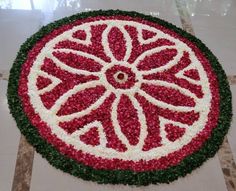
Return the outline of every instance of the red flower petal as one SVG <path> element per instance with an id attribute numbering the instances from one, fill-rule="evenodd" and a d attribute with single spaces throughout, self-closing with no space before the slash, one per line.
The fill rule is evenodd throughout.
<path id="1" fill-rule="evenodd" d="M 157 34 L 151 31 L 146 30 L 142 30 L 142 38 L 145 40 L 149 39 L 155 36 Z"/>
<path id="2" fill-rule="evenodd" d="M 182 127 L 175 126 L 172 124 L 166 124 L 165 126 L 165 130 L 167 134 L 167 138 L 171 141 L 173 142 L 180 138 L 184 135 L 185 131 L 185 128 L 180 128 Z"/>
<path id="3" fill-rule="evenodd" d="M 195 69 L 191 69 L 189 70 L 188 70 L 184 72 L 184 76 L 185 76 L 192 79 L 196 80 L 200 80 L 200 77 L 198 71 Z"/>
<path id="4" fill-rule="evenodd" d="M 142 84 L 141 89 L 142 89 L 147 93 L 158 100 L 165 102 L 172 105 L 179 106 L 189 106 L 194 107 L 195 105 L 194 99 L 181 93 L 180 91 L 169 87 L 160 86 L 158 85 L 154 85 Z"/>
<path id="5" fill-rule="evenodd" d="M 66 48 L 67 50 L 68 46 L 70 49 L 77 50 L 94 55 L 102 59 L 106 62 L 110 62 L 110 58 L 105 54 L 103 47 L 101 43 L 102 35 L 103 31 L 105 30 L 107 26 L 104 24 L 105 25 L 101 25 L 91 26 L 91 35 L 92 33 L 91 40 L 91 44 L 89 45 L 85 45 L 69 40 L 63 40 L 56 44 L 55 47 L 57 49 Z"/>
<path id="6" fill-rule="evenodd" d="M 148 70 L 152 69 L 157 68 L 166 64 L 174 58 L 177 54 L 177 50 L 175 49 L 168 49 L 170 48 L 163 50 L 159 52 L 157 52 L 151 55 L 147 56 L 142 60 L 140 62 L 137 67 L 140 70 Z"/>
<path id="7" fill-rule="evenodd" d="M 87 124 L 92 122 L 95 120 L 101 121 L 103 128 L 105 135 L 106 133 L 107 145 L 105 145 L 109 148 L 112 148 L 118 151 L 122 152 L 127 150 L 124 144 L 120 141 L 115 132 L 114 129 L 111 118 L 111 106 L 115 98 L 115 94 L 111 94 L 98 109 L 93 111 L 89 114 L 83 117 L 79 118 L 66 122 L 60 122 L 59 125 L 61 127 L 69 133 L 72 133 L 78 129 L 81 128 Z"/>
<path id="8" fill-rule="evenodd" d="M 163 118 L 171 119 L 169 120 L 180 122 L 184 124 L 191 125 L 197 120 L 199 119 L 199 113 L 193 112 L 195 111 L 185 112 L 181 112 L 173 111 L 169 109 L 165 109 L 158 107 L 158 110 L 157 111 L 159 115 L 165 117 Z"/>
<path id="9" fill-rule="evenodd" d="M 36 85 L 38 89 L 39 90 L 40 90 L 46 87 L 50 84 L 52 83 L 51 79 L 41 76 L 40 75 L 37 79 Z"/>
<path id="10" fill-rule="evenodd" d="M 137 115 L 137 111 L 134 107 L 131 101 L 128 96 L 124 95 L 122 95 L 119 102 L 117 111 L 118 113 L 118 119 L 121 130 L 128 140 L 131 145 L 135 145 L 138 143 L 139 139 L 140 129 L 140 125 L 139 120 Z"/>
<path id="11" fill-rule="evenodd" d="M 91 75 L 87 76 L 83 75 L 73 74 L 64 70 L 63 70 L 56 66 L 54 62 L 50 59 L 46 58 L 44 61 L 44 63 L 41 68 L 43 71 L 62 80 L 62 83 L 59 84 L 49 92 L 47 92 L 43 94 L 40 96 L 44 105 L 47 109 L 51 108 L 54 104 L 56 100 L 66 92 L 74 87 L 75 85 L 87 82 L 92 80 L 96 80 L 99 79 L 95 76 Z"/>
<path id="12" fill-rule="evenodd" d="M 110 31 L 108 35 L 108 38 L 109 46 L 112 52 L 114 57 L 119 61 L 123 59 L 125 55 L 126 51 L 126 43 L 122 32 L 117 27 L 113 27 Z"/>
<path id="13" fill-rule="evenodd" d="M 81 40 L 86 40 L 86 34 L 84 30 L 79 30 L 75 32 L 72 34 L 73 37 L 78 39 Z"/>
<path id="14" fill-rule="evenodd" d="M 101 65 L 92 59 L 82 56 L 69 52 L 71 53 L 59 52 L 53 52 L 53 55 L 62 62 L 63 62 L 67 65 L 71 67 L 83 70 L 91 71 L 92 72 L 96 72 L 101 70 L 102 66 L 103 65 Z"/>
<path id="15" fill-rule="evenodd" d="M 97 86 L 93 88 L 88 88 L 77 93 L 72 96 L 67 100 L 65 104 L 63 104 L 57 114 L 59 116 L 66 115 L 81 111 L 87 108 L 92 104 L 94 103 L 102 96 L 106 89 L 105 90 L 104 86 Z"/>
<path id="16" fill-rule="evenodd" d="M 146 121 L 148 129 L 147 128 L 148 134 L 145 140 L 144 145 L 142 150 L 145 151 L 147 151 L 153 148 L 155 148 L 161 145 L 160 128 L 159 123 L 160 125 L 159 118 L 157 110 L 157 107 L 153 105 L 149 102 L 143 97 L 136 94 L 135 97 L 138 100 L 142 107 L 146 118 Z"/>
<path id="17" fill-rule="evenodd" d="M 98 127 L 94 127 L 92 128 L 84 134 L 82 135 L 80 135 L 80 140 L 84 142 L 86 144 L 95 146 L 100 144 L 99 135 L 97 128 Z"/>

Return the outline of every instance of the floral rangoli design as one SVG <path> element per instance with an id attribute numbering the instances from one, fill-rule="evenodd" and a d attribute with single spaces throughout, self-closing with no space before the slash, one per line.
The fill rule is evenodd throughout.
<path id="1" fill-rule="evenodd" d="M 120 11 L 101 11 L 84 17 L 79 15 L 74 19 L 68 20 L 47 32 L 42 31 L 43 35 L 29 48 L 18 73 L 18 83 L 17 94 L 23 113 L 36 133 L 57 155 L 47 160 L 55 166 L 76 176 L 102 183 L 145 184 L 171 181 L 189 172 L 175 169 L 189 157 L 198 152 L 211 137 L 219 122 L 221 97 L 219 78 L 212 66 L 211 61 L 196 43 L 183 35 L 167 23 L 158 22 L 154 18 Z M 164 173 L 173 168 L 175 174 L 165 178 L 160 178 L 160 173 Z M 62 160 L 61 156 L 66 161 L 67 169 L 60 165 L 54 165 L 52 161 Z M 143 173 L 147 173 L 143 180 L 138 178 Z M 80 169 L 88 169 L 81 173 Z M 89 178 L 85 178 L 87 172 Z"/>

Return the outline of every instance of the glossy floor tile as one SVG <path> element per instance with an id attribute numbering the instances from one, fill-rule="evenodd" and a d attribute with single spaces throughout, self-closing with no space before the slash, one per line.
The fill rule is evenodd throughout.
<path id="1" fill-rule="evenodd" d="M 236 37 L 235 39 L 236 31 L 236 0 L 214 1 L 197 1 L 191 0 L 187 2 L 188 9 L 190 13 L 192 22 L 196 36 L 200 38 L 213 52 L 218 58 L 224 69 L 228 75 L 231 74 L 231 75 L 236 73 L 235 55 L 236 47 Z"/>
<path id="2" fill-rule="evenodd" d="M 1 10 L 0 8 L 0 27 L 1 31 L 0 40 L 0 69 L 3 70 L 9 70 L 15 58 L 21 44 L 29 37 L 35 32 L 39 29 L 41 23 L 42 15 L 40 11 L 18 10 Z"/>
<path id="3" fill-rule="evenodd" d="M 14 174 L 17 152 L 19 141 L 20 134 L 18 128 L 17 130 L 16 125 L 9 113 L 9 111 L 6 96 L 7 85 L 7 81 L 4 81 L 0 80 L 0 123 L 1 121 L 0 130 L 0 191 L 6 191 L 11 190 L 12 182 Z"/>
<path id="4" fill-rule="evenodd" d="M 80 190 L 93 191 L 109 191 L 113 190 L 118 191 L 157 191 L 155 190 L 164 191 L 184 191 L 195 190 L 192 188 L 197 188 L 198 191 L 227 191 L 223 175 L 217 156 L 212 159 L 208 160 L 202 167 L 196 170 L 191 174 L 172 183 L 168 185 L 167 184 L 159 185 L 152 185 L 145 187 L 134 187 L 119 185 L 99 185 L 95 183 L 81 180 L 66 174 L 61 171 L 51 167 L 46 160 L 41 157 L 40 155 L 36 154 L 35 156 L 33 170 L 31 185 L 31 190 L 34 191 L 62 190 L 75 191 L 79 188 Z"/>
<path id="5" fill-rule="evenodd" d="M 58 8 L 55 9 L 54 16 L 54 20 L 66 16 L 64 15 L 69 15 L 77 13 L 79 9 L 79 11 L 87 11 L 103 9 L 105 10 L 112 9 L 117 9 L 131 11 L 137 11 L 143 13 L 148 14 L 159 17 L 173 23 L 178 26 L 181 26 L 176 7 L 175 1 L 171 0 L 158 0 L 160 1 L 153 0 L 148 2 L 145 0 L 128 0 L 130 1 L 124 0 L 117 1 L 105 0 L 88 0 L 86 1 L 80 1 L 79 5 L 78 3 L 76 9 L 64 5 L 58 5 Z"/>
<path id="6" fill-rule="evenodd" d="M 234 159 L 236 162 L 236 137 L 235 139 L 236 133 L 236 117 L 234 114 L 232 124 L 228 134 L 228 138 L 231 148 L 231 149 L 233 153 Z M 231 86 L 231 90 L 233 95 L 233 111 L 236 111 L 236 86 Z"/>

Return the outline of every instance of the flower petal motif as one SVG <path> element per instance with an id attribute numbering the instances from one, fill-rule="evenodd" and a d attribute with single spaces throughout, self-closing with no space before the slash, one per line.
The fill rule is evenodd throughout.
<path id="1" fill-rule="evenodd" d="M 104 31 L 102 35 L 102 44 L 105 52 L 107 56 L 111 58 L 111 60 L 113 63 L 119 61 L 126 61 L 129 59 L 131 52 L 132 48 L 132 44 L 130 36 L 126 30 L 125 31 L 125 27 L 117 25 L 116 27 L 112 26 L 113 25 L 108 25 L 106 29 Z"/>
<path id="2" fill-rule="evenodd" d="M 94 60 L 81 55 L 75 54 L 71 52 L 67 53 L 65 52 L 55 51 L 54 53 L 53 51 L 53 56 L 54 56 L 59 60 L 68 66 L 81 70 L 84 70 L 92 72 L 97 72 L 101 70 L 102 67 L 103 66 Z"/>
<path id="3" fill-rule="evenodd" d="M 124 28 L 125 28 L 127 32 L 132 38 L 132 50 L 130 56 L 128 60 L 129 63 L 134 63 L 135 60 L 137 60 L 137 58 L 143 54 L 145 54 L 146 51 L 153 49 L 157 47 L 166 46 L 171 46 L 176 44 L 166 38 L 163 38 L 159 35 L 154 36 L 154 38 L 150 38 L 151 42 L 147 43 L 144 43 L 140 41 L 142 39 L 143 33 L 142 35 L 142 30 L 138 30 L 137 27 L 133 26 L 126 25 Z M 149 41 L 149 40 L 150 39 L 146 40 Z"/>
<path id="4" fill-rule="evenodd" d="M 126 136 L 128 140 L 131 145 L 135 145 L 139 142 L 140 128 L 140 123 L 138 118 L 137 111 L 134 107 L 131 101 L 128 96 L 124 95 L 123 94 L 120 98 L 117 109 L 117 115 L 119 123 L 121 130 L 122 133 Z"/>
<path id="5" fill-rule="evenodd" d="M 51 59 L 45 58 L 44 62 L 41 68 L 42 70 L 48 74 L 56 77 L 62 81 L 62 83 L 60 83 L 56 86 L 50 91 L 46 92 L 40 96 L 44 105 L 47 109 L 50 109 L 55 103 L 57 99 L 58 99 L 65 93 L 71 89 L 76 85 L 85 83 L 91 80 L 96 80 L 99 78 L 93 75 L 73 74 L 73 73 L 66 71 L 58 67 L 57 66 Z"/>
<path id="6" fill-rule="evenodd" d="M 57 113 L 58 116 L 66 115 L 81 111 L 87 108 L 93 104 L 103 95 L 106 90 L 104 86 L 98 86 L 91 88 L 87 88 L 74 94 L 70 97 L 67 100 L 61 107 L 59 111 Z"/>
<path id="7" fill-rule="evenodd" d="M 140 70 L 148 70 L 157 68 L 165 65 L 174 58 L 177 54 L 177 50 L 175 49 L 168 49 L 168 48 L 164 50 L 159 51 L 161 52 L 156 52 L 152 54 L 147 56 L 142 60 L 139 63 L 137 67 Z"/>
<path id="8" fill-rule="evenodd" d="M 121 32 L 119 28 L 115 27 L 112 27 L 108 34 L 108 39 L 109 47 L 114 57 L 119 61 L 123 60 L 125 56 L 127 50 L 126 49 L 126 41 L 125 41 L 123 33 Z"/>
<path id="9" fill-rule="evenodd" d="M 142 83 L 139 91 L 137 88 L 137 93 L 141 94 L 148 102 L 152 100 L 149 106 L 157 115 L 156 120 L 150 119 L 150 115 L 138 113 L 139 107 L 143 107 L 143 113 L 149 112 L 149 108 L 144 109 L 145 106 L 138 102 L 138 97 L 130 99 L 134 95 L 118 94 L 119 89 L 128 90 L 134 86 L 136 82 L 142 80 L 136 76 L 132 68 L 119 64 L 120 61 L 128 61 L 132 53 L 135 40 L 130 34 L 130 29 L 122 26 L 102 25 L 102 33 L 96 32 L 101 41 L 105 54 L 111 59 L 111 63 L 107 63 L 96 54 L 85 53 L 88 51 L 83 52 L 78 49 L 69 51 L 64 47 L 58 47 L 61 43 L 57 44 L 58 51 L 54 51 L 42 68 L 50 74 L 57 75 L 64 81 L 63 74 L 68 77 L 72 75 L 67 72 L 73 71 L 72 76 L 80 75 L 80 80 L 83 74 L 85 78 L 90 77 L 89 81 L 78 82 L 75 81 L 74 85 L 69 84 L 62 94 L 58 93 L 57 101 L 46 102 L 45 100 L 52 94 L 48 93 L 41 95 L 41 99 L 46 103 L 48 108 L 52 107 L 50 112 L 56 112 L 58 117 L 62 120 L 60 126 L 67 131 L 71 132 L 75 131 L 76 126 L 73 117 L 81 120 L 93 111 L 95 111 L 101 107 L 109 92 L 104 96 L 107 86 L 100 85 L 90 81 L 96 78 L 100 80 L 104 67 L 111 65 L 112 67 L 108 68 L 105 73 L 105 78 L 114 88 L 116 98 L 112 104 L 111 124 L 122 143 L 130 150 L 134 145 L 145 151 L 161 146 L 161 139 L 160 128 L 158 118 L 159 115 L 185 123 L 192 123 L 193 121 L 185 121 L 181 120 L 178 114 L 180 112 L 184 115 L 195 115 L 194 120 L 198 119 L 198 113 L 185 109 L 182 111 L 181 106 L 195 107 L 195 100 L 191 97 L 180 92 L 179 88 L 174 89 L 170 87 L 165 87 L 165 85 L 158 85 L 158 81 L 151 80 L 150 82 Z M 174 60 L 180 60 L 178 64 L 182 68 L 188 67 L 189 62 L 185 61 L 187 54 L 183 54 L 181 59 L 180 54 L 176 49 L 163 46 L 151 49 L 140 55 L 133 64 L 140 72 L 151 72 L 153 76 L 159 68 L 168 67 L 167 72 L 174 70 L 177 72 Z M 154 42 L 158 39 L 158 35 L 147 30 L 142 30 L 138 29 L 138 35 L 142 35 L 137 40 L 150 38 L 148 43 Z M 78 31 L 72 34 L 73 39 L 78 35 L 84 37 L 78 40 L 88 40 L 88 36 L 91 36 L 91 44 L 94 35 L 90 35 L 84 31 Z M 170 117 L 166 114 L 171 108 L 178 111 L 174 111 L 176 118 Z M 126 76 L 125 82 L 117 80 L 115 76 L 119 76 L 120 72 L 124 78 Z M 65 84 L 61 82 L 58 86 L 59 91 Z M 111 142 L 113 140 L 107 140 L 108 148 Z M 72 125 L 68 128 L 69 121 L 72 120 Z M 110 132 L 106 132 L 104 128 L 105 134 L 109 137 Z M 90 27 L 93 30 L 97 27 Z M 62 69 L 57 69 L 58 65 Z M 51 73 L 50 68 L 54 68 Z M 97 115 L 96 119 L 101 118 Z M 113 144 L 112 148 L 116 149 Z M 148 42 L 144 40 L 142 43 Z M 56 90 L 56 86 L 52 92 Z M 136 102 L 136 106 L 132 105 Z M 152 124 L 148 123 L 152 120 Z"/>
<path id="10" fill-rule="evenodd" d="M 162 139 L 160 133 L 160 124 L 159 117 L 158 108 L 156 107 L 148 101 L 148 100 L 141 96 L 137 93 L 135 96 L 135 97 L 138 101 L 143 109 L 144 114 L 145 114 L 147 126 L 147 135 L 145 139 L 144 144 L 142 148 L 143 151 L 147 151 L 156 147 L 161 146 L 161 141 Z"/>
<path id="11" fill-rule="evenodd" d="M 77 41 L 74 41 L 74 39 L 61 39 L 58 43 L 57 41 L 56 45 L 53 47 L 58 50 L 63 49 L 77 50 L 81 50 L 85 53 L 87 53 L 91 55 L 95 55 L 106 62 L 110 62 L 111 61 L 109 57 L 105 54 L 102 43 L 102 35 L 107 26 L 106 24 L 103 24 L 99 25 L 93 25 L 85 29 L 90 32 L 86 34 L 88 35 L 86 36 L 90 36 L 89 43 L 87 44 L 78 43 Z M 73 33 L 69 35 L 73 36 Z"/>
<path id="12" fill-rule="evenodd" d="M 188 106 L 193 107 L 195 106 L 195 102 L 193 98 L 190 97 L 185 95 L 178 90 L 168 87 L 157 85 L 149 84 L 144 84 L 146 83 L 142 84 L 141 89 L 156 99 L 167 103 L 176 106 Z"/>

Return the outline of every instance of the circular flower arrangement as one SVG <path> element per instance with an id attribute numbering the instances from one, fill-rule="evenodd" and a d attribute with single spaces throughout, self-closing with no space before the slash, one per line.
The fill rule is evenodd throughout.
<path id="1" fill-rule="evenodd" d="M 57 21 L 44 27 L 23 44 L 12 68 L 9 82 L 8 95 L 10 109 L 17 122 L 18 126 L 29 142 L 54 166 L 64 171 L 87 180 L 92 180 L 101 183 L 117 183 L 143 185 L 154 183 L 167 183 L 187 174 L 200 165 L 208 158 L 214 156 L 226 133 L 230 124 L 231 116 L 231 94 L 225 74 L 215 57 L 202 42 L 180 29 L 162 20 L 133 12 L 113 11 L 98 11 L 79 14 Z"/>

